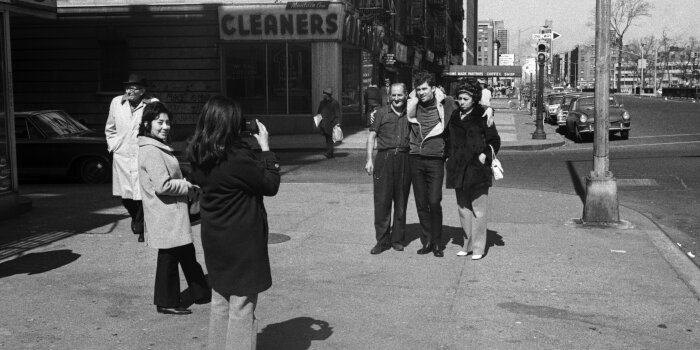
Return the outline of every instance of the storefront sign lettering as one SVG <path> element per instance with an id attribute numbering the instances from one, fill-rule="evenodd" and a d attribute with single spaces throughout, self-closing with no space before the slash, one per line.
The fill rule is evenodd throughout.
<path id="1" fill-rule="evenodd" d="M 220 30 L 220 39 L 225 40 L 260 40 L 264 39 L 273 40 L 340 40 L 342 32 L 340 27 L 343 23 L 339 19 L 343 8 L 334 6 L 328 10 L 313 10 L 302 12 L 287 12 L 284 7 L 271 9 L 262 12 L 258 9 L 240 8 L 233 6 L 223 6 L 219 8 Z"/>
<path id="2" fill-rule="evenodd" d="M 326 9 L 329 7 L 330 1 L 306 1 L 304 2 L 288 2 L 285 9 Z"/>

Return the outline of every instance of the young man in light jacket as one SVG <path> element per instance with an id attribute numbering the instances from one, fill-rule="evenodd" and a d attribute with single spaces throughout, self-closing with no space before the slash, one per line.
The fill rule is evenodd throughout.
<path id="1" fill-rule="evenodd" d="M 407 119 L 409 123 L 409 161 L 412 183 L 421 230 L 422 247 L 417 251 L 418 255 L 432 252 L 435 257 L 443 257 L 442 232 L 442 210 L 441 206 L 442 190 L 445 168 L 445 142 L 443 133 L 452 113 L 456 108 L 455 101 L 436 86 L 434 77 L 430 72 L 417 72 L 413 79 L 414 91 L 410 94 L 407 104 Z M 484 115 L 492 123 L 492 109 L 488 108 Z"/>

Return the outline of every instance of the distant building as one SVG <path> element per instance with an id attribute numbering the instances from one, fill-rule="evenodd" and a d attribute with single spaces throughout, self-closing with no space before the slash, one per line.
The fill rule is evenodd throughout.
<path id="1" fill-rule="evenodd" d="M 508 54 L 512 52 L 509 49 L 509 41 L 508 30 L 504 26 L 504 21 L 495 21 L 494 24 L 496 40 L 498 40 L 501 45 L 500 50 L 499 49 L 500 54 Z"/>
<path id="2" fill-rule="evenodd" d="M 493 49 L 495 41 L 494 32 L 494 25 L 493 21 L 490 20 L 486 21 L 478 21 L 477 40 L 477 47 L 476 64 L 488 66 L 497 64 L 493 53 Z"/>

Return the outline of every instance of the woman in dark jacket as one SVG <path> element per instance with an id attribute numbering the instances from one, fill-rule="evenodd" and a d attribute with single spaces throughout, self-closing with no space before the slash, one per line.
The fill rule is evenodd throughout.
<path id="1" fill-rule="evenodd" d="M 269 150 L 268 133 L 264 125 L 256 120 L 259 130 L 254 136 L 261 147 L 262 152 L 259 158 L 241 138 L 240 133 L 243 120 L 241 110 L 237 103 L 222 96 L 214 96 L 206 103 L 199 117 L 194 134 L 187 148 L 188 159 L 192 165 L 191 181 L 201 187 L 200 205 L 202 226 L 201 233 L 205 261 L 213 291 L 212 295 L 208 349 L 255 349 L 256 332 L 254 311 L 257 303 L 257 295 L 271 287 L 271 275 L 268 251 L 268 222 L 262 196 L 275 196 L 280 186 L 279 164 L 275 155 Z"/>
<path id="2" fill-rule="evenodd" d="M 446 164 L 446 187 L 455 189 L 461 224 L 466 236 L 465 246 L 456 255 L 465 256 L 472 252 L 472 259 L 477 260 L 482 258 L 485 253 L 488 198 L 488 190 L 492 185 L 491 161 L 494 154 L 498 153 L 500 146 L 500 138 L 496 129 L 495 124 L 487 125 L 487 118 L 482 117 L 484 109 L 478 102 L 481 98 L 481 88 L 477 82 L 467 82 L 457 88 L 455 95 L 459 109 L 454 111 L 447 126 L 446 141 L 446 154 L 448 158 Z"/>

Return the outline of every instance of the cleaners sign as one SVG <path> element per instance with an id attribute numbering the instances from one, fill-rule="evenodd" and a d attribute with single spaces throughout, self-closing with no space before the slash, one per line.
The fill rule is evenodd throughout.
<path id="1" fill-rule="evenodd" d="M 285 8 L 285 6 L 265 7 L 258 6 L 254 7 L 246 6 L 220 6 L 219 11 L 219 22 L 220 36 L 221 40 L 238 41 L 283 40 L 287 41 L 294 40 L 315 41 L 342 40 L 343 6 L 330 6 L 326 9 L 308 9 L 298 10 Z"/>

